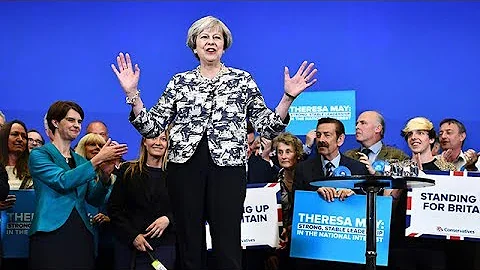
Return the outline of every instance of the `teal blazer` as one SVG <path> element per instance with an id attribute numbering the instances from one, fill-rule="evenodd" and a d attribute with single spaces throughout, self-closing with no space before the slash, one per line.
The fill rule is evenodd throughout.
<path id="1" fill-rule="evenodd" d="M 100 181 L 95 181 L 97 176 L 92 164 L 81 156 L 70 150 L 71 155 L 74 159 L 77 167 L 72 170 L 63 156 L 53 144 L 49 143 L 42 147 L 33 149 L 30 154 L 29 161 L 29 168 L 33 180 L 36 197 L 36 208 L 29 235 L 33 235 L 37 232 L 50 232 L 56 230 L 64 224 L 70 215 L 74 207 L 78 212 L 89 231 L 93 234 L 93 229 L 87 216 L 85 205 L 85 201 L 94 206 L 100 206 L 103 202 L 109 188 Z"/>

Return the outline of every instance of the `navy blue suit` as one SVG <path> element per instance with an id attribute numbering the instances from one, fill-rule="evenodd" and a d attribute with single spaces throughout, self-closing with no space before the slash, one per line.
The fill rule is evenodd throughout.
<path id="1" fill-rule="evenodd" d="M 310 183 L 316 181 L 320 178 L 325 177 L 323 166 L 320 155 L 311 158 L 299 163 L 296 167 L 295 171 L 294 184 L 294 190 L 309 190 L 313 191 L 317 190 L 317 187 L 311 186 Z M 339 165 L 347 167 L 351 172 L 352 175 L 368 175 L 369 173 L 365 165 L 358 161 L 345 156 L 341 154 Z"/>

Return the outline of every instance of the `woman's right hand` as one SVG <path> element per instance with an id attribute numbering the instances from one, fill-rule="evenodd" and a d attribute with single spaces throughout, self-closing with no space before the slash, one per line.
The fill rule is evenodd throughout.
<path id="1" fill-rule="evenodd" d="M 116 57 L 118 68 L 113 64 L 111 64 L 111 68 L 116 75 L 119 81 L 121 86 L 128 97 L 131 97 L 135 95 L 138 89 L 138 85 L 140 74 L 140 69 L 136 63 L 133 70 L 131 59 L 129 54 L 127 53 L 124 55 L 121 51 L 117 57 Z"/>
<path id="2" fill-rule="evenodd" d="M 121 158 L 123 155 L 127 153 L 128 148 L 126 144 L 119 144 L 115 142 L 112 143 L 112 139 L 108 139 L 106 143 L 101 149 L 98 154 L 91 159 L 92 164 L 95 168 L 101 164 L 101 163 L 110 161 Z"/>
<path id="3" fill-rule="evenodd" d="M 133 244 L 133 245 L 137 250 L 145 252 L 146 250 L 146 248 L 153 251 L 153 249 L 142 234 L 140 234 L 134 239 Z"/>

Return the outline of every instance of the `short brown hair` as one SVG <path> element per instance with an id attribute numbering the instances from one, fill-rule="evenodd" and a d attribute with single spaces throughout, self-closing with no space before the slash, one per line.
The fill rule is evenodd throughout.
<path id="1" fill-rule="evenodd" d="M 84 116 L 84 112 L 82 108 L 76 103 L 72 101 L 56 101 L 50 106 L 46 116 L 48 127 L 52 132 L 54 135 L 55 133 L 55 127 L 52 122 L 52 120 L 61 121 L 67 114 L 70 109 L 72 109 L 80 114 L 80 115 L 83 120 Z"/>

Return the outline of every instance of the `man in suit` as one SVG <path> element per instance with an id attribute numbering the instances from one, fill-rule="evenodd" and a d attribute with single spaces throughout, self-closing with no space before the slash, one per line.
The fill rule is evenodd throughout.
<path id="1" fill-rule="evenodd" d="M 326 176 L 331 176 L 334 170 L 340 166 L 345 166 L 351 171 L 352 175 L 366 175 L 369 173 L 365 164 L 341 154 L 339 149 L 344 142 L 345 136 L 345 129 L 343 123 L 337 119 L 329 118 L 322 118 L 318 120 L 316 131 L 317 149 L 318 155 L 299 163 L 295 169 L 294 184 L 294 190 L 306 190 L 317 191 L 322 197 L 328 201 L 332 201 L 336 198 L 343 200 L 347 197 L 355 193 L 349 189 L 338 189 L 327 187 L 323 187 L 317 188 L 310 185 L 311 181 L 316 181 Z M 361 265 L 355 264 L 325 261 L 321 261 L 304 259 L 297 259 L 297 269 L 331 269 L 354 270 L 362 269 Z"/>
<path id="2" fill-rule="evenodd" d="M 358 161 L 341 154 L 340 151 L 340 146 L 343 145 L 345 138 L 345 129 L 343 123 L 336 119 L 327 117 L 319 119 L 317 125 L 316 132 L 317 148 L 318 156 L 299 163 L 295 171 L 294 188 L 304 190 L 317 190 L 327 201 L 332 201 L 337 196 L 342 200 L 346 197 L 354 194 L 348 190 L 340 190 L 338 195 L 334 188 L 316 188 L 310 185 L 311 182 L 323 177 L 328 176 L 339 166 L 345 166 L 351 171 L 352 175 L 365 175 L 369 173 L 366 165 Z"/>
<path id="3" fill-rule="evenodd" d="M 378 160 L 386 160 L 391 159 L 406 160 L 410 157 L 401 150 L 397 148 L 385 145 L 382 140 L 384 138 L 385 130 L 385 121 L 382 115 L 375 111 L 365 111 L 359 115 L 356 124 L 356 132 L 355 136 L 358 143 L 360 143 L 360 147 L 345 152 L 345 156 L 362 161 L 367 159 L 361 159 L 361 157 L 367 156 L 370 164 Z"/>

